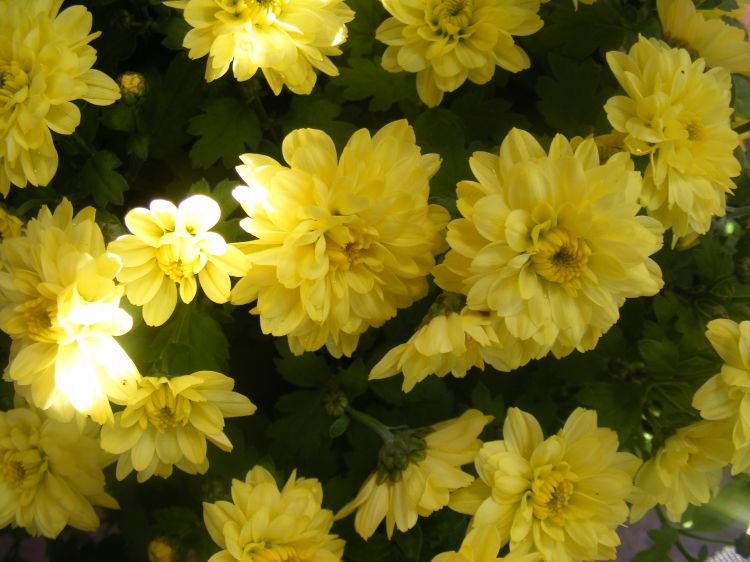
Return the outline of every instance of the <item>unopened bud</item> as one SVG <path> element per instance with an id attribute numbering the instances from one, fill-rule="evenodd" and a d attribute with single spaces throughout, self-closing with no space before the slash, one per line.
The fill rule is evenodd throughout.
<path id="1" fill-rule="evenodd" d="M 168 540 L 162 537 L 152 539 L 148 546 L 148 554 L 149 562 L 173 562 L 174 558 L 174 550 Z"/>
<path id="2" fill-rule="evenodd" d="M 123 101 L 129 104 L 132 104 L 138 101 L 146 92 L 146 79 L 141 73 L 129 71 L 119 75 L 118 82 Z"/>

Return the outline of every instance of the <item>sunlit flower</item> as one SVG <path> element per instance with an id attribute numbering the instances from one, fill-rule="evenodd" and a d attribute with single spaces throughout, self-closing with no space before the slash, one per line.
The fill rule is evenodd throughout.
<path id="1" fill-rule="evenodd" d="M 731 438 L 732 423 L 726 422 L 701 421 L 677 430 L 639 470 L 632 495 L 629 499 L 633 504 L 630 517 L 631 522 L 639 521 L 655 504 L 665 505 L 670 521 L 678 522 L 689 504 L 694 505 L 705 504 L 718 489 L 722 479 L 724 467 L 729 463 L 733 450 Z"/>
<path id="2" fill-rule="evenodd" d="M 473 461 L 481 445 L 478 437 L 484 426 L 493 419 L 477 410 L 467 410 L 460 417 L 442 422 L 426 428 L 397 433 L 391 441 L 385 443 L 380 451 L 378 471 L 372 474 L 365 482 L 356 497 L 337 513 L 336 520 L 345 517 L 356 510 L 354 526 L 358 534 L 366 540 L 371 537 L 381 522 L 385 519 L 387 536 L 391 538 L 395 526 L 400 531 L 405 532 L 416 524 L 418 516 L 426 517 L 448 504 L 450 492 L 468 485 L 474 479 L 459 468 Z"/>
<path id="3" fill-rule="evenodd" d="M 381 0 L 391 16 L 376 29 L 376 38 L 387 45 L 382 61 L 383 67 L 390 72 L 417 72 L 416 85 L 420 99 L 430 107 L 439 105 L 445 92 L 454 91 L 467 80 L 482 85 L 493 77 L 496 65 L 514 73 L 529 68 L 530 62 L 526 53 L 514 43 L 513 36 L 533 35 L 544 23 L 538 15 L 539 0 Z"/>
<path id="4" fill-rule="evenodd" d="M 719 421 L 726 420 L 732 424 L 731 437 L 734 450 L 731 459 L 733 475 L 750 470 L 750 321 L 744 321 L 739 324 L 727 319 L 717 319 L 708 323 L 706 336 L 724 363 L 719 373 L 713 376 L 700 387 L 694 396 L 692 406 L 699 410 L 702 417 L 707 420 Z"/>
<path id="5" fill-rule="evenodd" d="M 340 562 L 344 548 L 344 541 L 329 533 L 333 523 L 332 511 L 321 508 L 323 494 L 321 484 L 315 479 L 297 478 L 295 470 L 281 491 L 271 474 L 259 465 L 248 472 L 244 481 L 233 479 L 231 490 L 232 502 L 203 503 L 205 525 L 211 537 L 223 550 L 213 555 L 208 562 L 282 562 L 287 561 Z"/>
<path id="6" fill-rule="evenodd" d="M 171 377 L 145 377 L 141 380 L 137 394 L 129 400 L 126 409 L 114 415 L 114 425 L 102 427 L 101 445 L 104 450 L 119 455 L 116 474 L 120 481 L 136 469 L 139 483 L 155 474 L 164 478 L 170 477 L 174 466 L 190 474 L 205 473 L 208 467 L 206 438 L 227 453 L 232 450 L 232 444 L 223 432 L 224 418 L 251 415 L 257 408 L 244 396 L 233 391 L 234 379 L 212 371 L 199 371 L 189 375 Z"/>
<path id="7" fill-rule="evenodd" d="M 139 207 L 128 212 L 124 222 L 132 234 L 122 236 L 109 244 L 108 250 L 120 256 L 124 266 L 116 278 L 125 285 L 128 301 L 141 307 L 146 325 L 157 326 L 165 323 L 175 309 L 178 291 L 181 301 L 188 304 L 196 295 L 198 282 L 208 298 L 217 304 L 229 301 L 231 283 L 230 276 L 243 276 L 249 264 L 240 250 L 225 242 L 221 235 L 209 231 L 219 221 L 221 214 L 220 206 L 208 196 L 194 195 L 182 201 L 177 207 L 169 201 L 153 200 L 148 209 Z"/>
<path id="8" fill-rule="evenodd" d="M 94 531 L 99 525 L 99 519 L 92 506 L 99 506 L 118 509 L 117 501 L 104 491 L 105 480 L 102 470 L 109 459 L 99 448 L 93 423 L 86 425 L 82 431 L 76 422 L 62 423 L 45 417 L 33 409 L 18 408 L 0 413 L 0 528 L 10 525 L 23 528 L 31 534 L 55 538 L 67 524 L 86 531 Z"/>
<path id="9" fill-rule="evenodd" d="M 445 290 L 466 294 L 468 308 L 479 311 L 489 310 L 501 320 L 502 327 L 495 330 L 502 343 L 490 348 L 497 357 L 493 360 L 485 354 L 484 359 L 500 369 L 505 348 L 508 368 L 516 368 L 520 361 L 544 355 L 551 350 L 558 358 L 574 350 L 590 350 L 619 317 L 619 308 L 627 298 L 655 294 L 662 286 L 661 271 L 649 256 L 661 248 L 661 227 L 656 220 L 638 215 L 640 208 L 637 201 L 642 182 L 627 153 L 617 153 L 601 164 L 594 139 L 581 140 L 575 151 L 562 135 L 555 136 L 548 154 L 530 134 L 514 128 L 503 141 L 498 156 L 482 152 L 474 153 L 469 163 L 477 181 L 461 181 L 458 186 L 458 209 L 464 217 L 450 222 L 447 238 L 451 248 L 443 262 L 433 270 L 438 285 Z"/>
<path id="10" fill-rule="evenodd" d="M 692 232 L 703 234 L 709 229 L 712 216 L 724 216 L 727 195 L 735 187 L 731 179 L 740 173 L 740 165 L 732 153 L 739 143 L 738 135 L 730 127 L 731 76 L 726 68 L 707 69 L 705 59 L 692 60 L 687 50 L 670 48 L 663 42 L 641 37 L 628 53 L 607 52 L 607 62 L 627 95 L 611 97 L 605 106 L 609 121 L 616 130 L 626 134 L 625 146 L 633 155 L 649 155 L 649 163 L 644 176 L 641 204 L 667 228 L 671 227 L 675 240 Z"/>
<path id="11" fill-rule="evenodd" d="M 95 209 L 87 207 L 74 216 L 70 202 L 64 200 L 52 214 L 45 205 L 36 218 L 29 221 L 23 235 L 5 239 L 0 246 L 0 328 L 12 337 L 10 362 L 6 374 L 28 401 L 65 421 L 70 419 L 76 411 L 89 416 L 99 424 L 112 420 L 110 400 L 122 405 L 134 391 L 139 374 L 134 364 L 113 337 L 124 334 L 131 328 L 132 318 L 118 306 L 124 289 L 113 282 L 121 266 L 119 257 L 106 252 L 102 233 L 95 221 Z"/>
<path id="12" fill-rule="evenodd" d="M 721 66 L 732 72 L 750 76 L 750 46 L 743 30 L 725 23 L 720 18 L 706 19 L 702 13 L 697 11 L 692 0 L 657 0 L 657 9 L 665 38 L 674 45 L 687 49 L 694 58 L 702 57 L 710 67 Z"/>
<path id="13" fill-rule="evenodd" d="M 421 154 L 412 128 L 403 120 L 388 124 L 371 137 L 365 128 L 353 134 L 338 159 L 333 140 L 321 130 L 296 129 L 283 140 L 282 151 L 289 168 L 264 155 L 244 154 L 238 172 L 248 185 L 236 188 L 233 193 L 248 215 L 239 225 L 257 239 L 239 244 L 253 263 L 246 276 L 237 283 L 232 292 L 232 304 L 242 304 L 258 299 L 251 312 L 260 316 L 262 332 L 287 337 L 294 354 L 326 346 L 334 356 L 351 355 L 361 334 L 370 326 L 377 327 L 427 293 L 427 277 L 434 264 L 433 255 L 442 249 L 442 231 L 449 218 L 445 208 L 428 204 L 429 180 L 439 168 L 440 158 L 435 154 Z"/>
<path id="14" fill-rule="evenodd" d="M 0 81 L 0 188 L 0 193 L 7 196 L 11 183 L 19 187 L 47 185 L 57 171 L 58 157 L 50 132 L 71 135 L 80 122 L 80 110 L 73 102 L 80 99 L 98 105 L 109 105 L 119 98 L 119 89 L 112 79 L 92 67 L 96 59 L 96 50 L 87 43 L 99 36 L 99 32 L 91 33 L 92 17 L 84 6 L 70 6 L 58 14 L 62 2 L 58 0 L 38 0 L 23 2 L 0 0 Z"/>
<path id="15" fill-rule="evenodd" d="M 534 417 L 516 408 L 509 408 L 503 429 L 503 440 L 484 443 L 475 461 L 479 478 L 470 486 L 451 495 L 450 508 L 473 516 L 469 530 L 494 526 L 500 534 L 502 544 L 510 543 L 510 551 L 519 554 L 539 552 L 544 560 L 559 562 L 576 562 L 615 558 L 615 548 L 620 542 L 615 529 L 625 521 L 629 510 L 625 502 L 632 488 L 632 479 L 641 461 L 629 453 L 618 452 L 618 438 L 613 430 L 597 427 L 597 416 L 594 411 L 578 408 L 569 417 L 562 429 L 554 436 L 544 439 L 540 425 Z"/>
<path id="16" fill-rule="evenodd" d="M 205 77 L 209 82 L 225 74 L 231 65 L 235 78 L 240 81 L 248 80 L 260 69 L 274 92 L 278 95 L 284 85 L 296 94 L 309 94 L 316 81 L 314 68 L 330 76 L 338 75 L 338 70 L 328 57 L 341 54 L 340 46 L 347 38 L 346 23 L 353 19 L 355 13 L 341 0 L 181 0 L 164 3 L 183 10 L 185 19 L 192 28 L 185 36 L 183 46 L 189 49 L 189 58 L 196 59 L 208 55 Z"/>

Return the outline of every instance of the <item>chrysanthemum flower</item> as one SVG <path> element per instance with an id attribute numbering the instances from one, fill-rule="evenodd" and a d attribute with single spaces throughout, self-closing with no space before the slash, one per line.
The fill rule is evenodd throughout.
<path id="1" fill-rule="evenodd" d="M 100 34 L 91 32 L 92 16 L 84 6 L 70 6 L 58 14 L 62 0 L 36 0 L 24 2 L 0 0 L 0 50 L 0 159 L 0 193 L 7 196 L 11 183 L 19 187 L 47 185 L 57 171 L 58 157 L 50 133 L 72 134 L 80 121 L 80 111 L 73 101 L 81 99 L 96 105 L 109 105 L 120 97 L 119 89 L 112 79 L 92 67 L 96 59 L 96 50 L 88 44 Z"/>
<path id="2" fill-rule="evenodd" d="M 387 45 L 382 61 L 383 67 L 390 72 L 417 72 L 416 85 L 420 99 L 430 107 L 437 106 L 441 101 L 445 92 L 454 91 L 468 79 L 475 84 L 483 84 L 492 79 L 496 65 L 512 72 L 518 72 L 531 66 L 527 54 L 514 43 L 513 36 L 529 36 L 542 28 L 543 22 L 538 15 L 540 0 L 381 0 L 391 16 L 376 29 L 376 38 Z"/>
<path id="3" fill-rule="evenodd" d="M 219 304 L 229 301 L 231 283 L 229 276 L 244 276 L 249 263 L 242 252 L 224 240 L 219 234 L 209 231 L 219 221 L 221 214 L 220 206 L 211 198 L 203 195 L 194 195 L 182 201 L 177 207 L 169 201 L 153 200 L 148 209 L 139 207 L 128 212 L 124 222 L 132 234 L 122 236 L 109 244 L 108 250 L 120 256 L 124 266 L 116 278 L 125 285 L 126 295 L 131 303 L 142 307 L 143 319 L 148 326 L 162 325 L 172 314 L 176 305 L 178 290 L 181 301 L 188 304 L 196 296 L 198 280 L 208 299 Z"/>
<path id="4" fill-rule="evenodd" d="M 732 423 L 731 436 L 734 449 L 731 459 L 733 475 L 750 470 L 750 321 L 744 321 L 739 324 L 727 319 L 717 319 L 708 323 L 706 335 L 715 350 L 724 362 L 720 372 L 712 377 L 698 389 L 694 396 L 692 406 L 699 410 L 702 417 L 707 420 L 726 421 Z"/>
<path id="5" fill-rule="evenodd" d="M 444 207 L 428 204 L 429 180 L 439 168 L 440 158 L 435 154 L 421 154 L 412 128 L 403 120 L 386 125 L 372 137 L 364 128 L 353 134 L 338 160 L 334 142 L 322 130 L 296 129 L 283 140 L 282 151 L 289 168 L 264 155 L 250 154 L 240 156 L 244 164 L 236 169 L 248 185 L 236 188 L 233 193 L 249 217 L 241 221 L 240 226 L 258 239 L 239 244 L 253 263 L 246 276 L 232 290 L 233 305 L 258 300 L 251 312 L 260 316 L 262 332 L 288 337 L 291 350 L 297 354 L 326 345 L 333 356 L 351 355 L 361 334 L 370 326 L 379 326 L 428 292 L 426 278 L 443 243 L 441 233 L 449 217 Z"/>
<path id="6" fill-rule="evenodd" d="M 183 46 L 189 49 L 189 58 L 196 59 L 208 55 L 205 77 L 209 82 L 225 74 L 231 65 L 235 78 L 240 81 L 248 80 L 260 69 L 274 92 L 278 95 L 284 85 L 296 94 L 309 94 L 317 80 L 313 68 L 331 76 L 339 74 L 337 69 L 328 57 L 341 54 L 340 46 L 347 38 L 346 23 L 353 19 L 355 13 L 341 0 L 181 0 L 164 3 L 183 10 L 185 19 L 192 28 L 185 36 Z"/>
<path id="7" fill-rule="evenodd" d="M 132 327 L 132 318 L 118 306 L 124 289 L 113 282 L 121 266 L 119 257 L 106 252 L 102 233 L 95 221 L 95 210 L 89 206 L 74 216 L 71 204 L 65 199 L 52 214 L 45 205 L 36 218 L 29 221 L 23 235 L 5 239 L 0 246 L 0 328 L 12 337 L 10 364 L 6 374 L 28 401 L 65 421 L 77 412 L 91 416 L 98 424 L 112 420 L 110 401 L 123 405 L 132 394 L 140 376 L 132 361 L 114 338 L 127 332 Z"/>
<path id="8" fill-rule="evenodd" d="M 3 239 L 17 236 L 21 233 L 23 225 L 22 221 L 17 217 L 11 214 L 4 208 L 0 207 L 0 237 Z"/>
<path id="9" fill-rule="evenodd" d="M 661 271 L 649 257 L 662 246 L 661 227 L 656 220 L 638 215 L 640 208 L 637 201 L 641 183 L 628 154 L 617 153 L 601 165 L 594 139 L 585 139 L 574 149 L 562 135 L 555 136 L 548 154 L 529 133 L 514 128 L 503 141 L 498 156 L 478 151 L 469 161 L 477 181 L 461 181 L 458 186 L 458 209 L 464 217 L 450 222 L 447 238 L 451 248 L 443 262 L 433 270 L 437 284 L 445 290 L 466 294 L 468 309 L 490 311 L 501 319 L 502 329 L 495 329 L 503 345 L 491 347 L 497 358 L 484 358 L 499 369 L 507 349 L 507 367 L 514 368 L 522 361 L 545 355 L 550 349 L 558 358 L 576 349 L 583 351 L 593 348 L 601 336 L 619 319 L 619 308 L 626 298 L 655 294 L 662 286 Z"/>
<path id="10" fill-rule="evenodd" d="M 641 37 L 628 53 L 607 52 L 607 61 L 615 76 L 628 95 L 611 97 L 605 106 L 609 121 L 616 130 L 626 134 L 625 146 L 633 155 L 648 155 L 650 160 L 644 176 L 641 204 L 667 228 L 671 227 L 675 239 L 693 232 L 703 234 L 709 229 L 712 216 L 724 216 L 727 195 L 735 187 L 731 179 L 740 173 L 740 165 L 732 153 L 739 143 L 739 137 L 730 127 L 731 75 L 725 68 L 705 69 L 705 59 L 692 60 L 686 49 L 674 49 L 659 41 Z"/>
<path id="11" fill-rule="evenodd" d="M 449 373 L 456 377 L 462 377 L 473 367 L 485 368 L 481 353 L 481 347 L 499 343 L 492 325 L 492 318 L 488 312 L 473 311 L 461 307 L 465 299 L 460 295 L 449 293 L 441 295 L 432 307 L 422 324 L 408 341 L 393 348 L 374 366 L 369 375 L 370 380 L 387 378 L 402 372 L 404 376 L 402 388 L 404 392 L 409 392 L 419 382 L 432 373 L 441 378 Z"/>
<path id="12" fill-rule="evenodd" d="M 473 516 L 469 529 L 480 529 L 488 525 L 494 526 L 501 535 L 502 544 L 510 543 L 510 552 L 521 554 L 539 552 L 544 560 L 559 562 L 576 562 L 615 558 L 615 548 L 620 542 L 615 529 L 625 521 L 629 511 L 625 501 L 631 490 L 633 476 L 641 462 L 635 455 L 618 451 L 618 438 L 614 431 L 597 426 L 597 417 L 594 411 L 578 408 L 569 417 L 562 429 L 555 435 L 545 440 L 540 425 L 534 417 L 516 408 L 509 408 L 503 429 L 503 440 L 484 443 L 475 461 L 479 478 L 472 485 L 452 494 L 450 508 Z"/>
<path id="13" fill-rule="evenodd" d="M 256 466 L 248 472 L 244 481 L 233 479 L 231 490 L 232 502 L 203 503 L 205 525 L 211 537 L 223 550 L 213 555 L 208 562 L 285 561 L 340 562 L 344 548 L 344 541 L 329 533 L 333 523 L 331 510 L 322 509 L 322 487 L 316 479 L 297 478 L 295 471 L 280 491 L 271 473 L 260 466 Z"/>
<path id="14" fill-rule="evenodd" d="M 678 522 L 689 504 L 696 505 L 706 504 L 718 489 L 722 479 L 724 467 L 729 463 L 733 450 L 731 438 L 732 424 L 727 421 L 701 421 L 679 429 L 676 433 L 668 438 L 660 449 L 639 470 L 632 495 L 629 499 L 633 504 L 630 517 L 631 522 L 639 521 L 655 504 L 665 505 L 670 521 Z"/>
<path id="15" fill-rule="evenodd" d="M 217 372 L 199 371 L 189 375 L 168 377 L 144 377 L 135 396 L 129 400 L 125 409 L 115 414 L 113 425 L 102 427 L 101 445 L 104 450 L 119 455 L 116 474 L 120 481 L 136 469 L 139 483 L 145 481 L 155 474 L 163 478 L 170 477 L 174 466 L 190 474 L 204 474 L 208 468 L 206 438 L 225 452 L 232 451 L 232 444 L 223 432 L 224 418 L 251 415 L 257 410 L 247 397 L 232 391 L 235 380 Z"/>
<path id="16" fill-rule="evenodd" d="M 710 67 L 722 66 L 731 72 L 750 76 L 750 46 L 743 30 L 726 24 L 720 19 L 706 19 L 702 13 L 697 11 L 692 0 L 657 0 L 657 9 L 664 36 L 670 43 L 686 49 L 696 58 L 702 57 Z"/>
<path id="17" fill-rule="evenodd" d="M 92 506 L 99 506 L 115 509 L 119 507 L 115 499 L 104 491 L 105 480 L 102 469 L 110 459 L 99 448 L 93 424 L 86 425 L 82 431 L 76 422 L 62 423 L 45 417 L 35 410 L 26 408 L 18 408 L 0 413 L 0 528 L 7 526 L 22 527 L 31 534 L 55 538 L 67 524 L 86 531 L 94 531 L 99 525 L 99 519 Z"/>
<path id="18" fill-rule="evenodd" d="M 513 552 L 499 559 L 498 554 L 503 544 L 500 534 L 496 528 L 490 525 L 470 530 L 463 541 L 459 550 L 441 553 L 433 558 L 431 562 L 544 562 L 541 554 L 536 552 L 524 554 Z"/>
<path id="19" fill-rule="evenodd" d="M 404 533 L 416 524 L 418 516 L 425 517 L 447 505 L 450 493 L 471 483 L 473 478 L 459 468 L 473 461 L 481 445 L 478 436 L 482 430 L 493 418 L 475 410 L 468 410 L 459 417 L 439 423 L 430 427 L 398 434 L 384 444 L 380 452 L 379 468 L 365 482 L 356 497 L 336 514 L 336 520 L 345 517 L 356 510 L 354 525 L 358 534 L 366 540 L 373 534 L 383 519 L 385 519 L 387 536 L 391 537 L 395 526 Z"/>

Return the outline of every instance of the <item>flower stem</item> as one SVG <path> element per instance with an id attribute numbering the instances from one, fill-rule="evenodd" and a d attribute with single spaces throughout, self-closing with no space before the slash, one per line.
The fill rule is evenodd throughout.
<path id="1" fill-rule="evenodd" d="M 734 127 L 734 131 L 738 134 L 742 134 L 750 131 L 750 121 Z"/>
<path id="2" fill-rule="evenodd" d="M 680 534 L 690 538 L 704 542 L 711 543 L 733 546 L 735 542 L 731 541 L 722 539 L 716 539 L 702 536 L 680 528 L 676 528 Z"/>
<path id="3" fill-rule="evenodd" d="M 355 409 L 350 406 L 346 406 L 346 411 L 349 415 L 349 416 L 367 427 L 376 433 L 387 443 L 393 440 L 394 436 L 390 429 L 377 419 L 365 413 Z"/>
<path id="4" fill-rule="evenodd" d="M 728 218 L 739 218 L 747 216 L 750 216 L 750 206 L 732 207 L 728 206 L 726 212 Z"/>

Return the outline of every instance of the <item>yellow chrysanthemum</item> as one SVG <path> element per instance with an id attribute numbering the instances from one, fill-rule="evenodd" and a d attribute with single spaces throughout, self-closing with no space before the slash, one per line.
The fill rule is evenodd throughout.
<path id="1" fill-rule="evenodd" d="M 346 23 L 353 19 L 355 13 L 341 0 L 181 0 L 164 3 L 183 10 L 185 19 L 192 28 L 185 37 L 183 46 L 189 49 L 189 58 L 196 59 L 208 55 L 205 77 L 209 82 L 225 74 L 231 64 L 234 77 L 240 81 L 248 80 L 260 69 L 274 92 L 278 95 L 284 85 L 296 94 L 310 94 L 317 79 L 313 68 L 331 76 L 338 75 L 338 70 L 328 57 L 341 54 L 340 46 L 347 38 Z"/>
<path id="2" fill-rule="evenodd" d="M 618 452 L 618 438 L 614 431 L 597 426 L 597 417 L 594 411 L 578 408 L 570 415 L 563 428 L 554 436 L 544 439 L 540 425 L 534 417 L 516 408 L 509 408 L 503 431 L 503 440 L 485 443 L 477 456 L 475 464 L 480 478 L 467 488 L 457 491 L 451 497 L 450 508 L 473 516 L 469 530 L 494 526 L 500 534 L 502 544 L 510 543 L 510 551 L 519 554 L 539 552 L 545 560 L 559 562 L 577 562 L 615 558 L 615 548 L 620 542 L 615 529 L 625 521 L 629 511 L 625 501 L 632 489 L 632 479 L 641 461 L 629 453 Z"/>
<path id="3" fill-rule="evenodd" d="M 3 239 L 20 235 L 22 230 L 23 224 L 19 218 L 11 214 L 4 208 L 0 207 L 0 237 Z"/>
<path id="4" fill-rule="evenodd" d="M 665 39 L 675 45 L 687 49 L 695 58 L 702 57 L 710 67 L 723 67 L 731 72 L 750 76 L 750 46 L 743 30 L 726 24 L 720 19 L 706 19 L 702 13 L 697 11 L 692 0 L 657 0 L 657 9 Z"/>
<path id="5" fill-rule="evenodd" d="M 529 36 L 542 28 L 543 22 L 538 15 L 540 0 L 381 0 L 391 16 L 376 29 L 376 38 L 387 45 L 382 61 L 383 67 L 390 72 L 416 72 L 417 91 L 421 100 L 430 107 L 438 106 L 445 92 L 453 92 L 467 80 L 477 84 L 484 84 L 493 77 L 496 65 L 515 73 L 530 67 L 530 62 L 526 53 L 514 43 L 513 36 Z"/>
<path id="6" fill-rule="evenodd" d="M 84 6 L 70 6 L 58 14 L 63 0 L 0 0 L 0 81 L 0 193 L 7 196 L 11 183 L 19 187 L 47 185 L 57 171 L 58 157 L 50 132 L 71 135 L 80 122 L 80 111 L 73 101 L 80 99 L 98 105 L 109 105 L 120 97 L 118 87 L 112 79 L 92 67 L 96 59 L 96 50 L 88 44 L 100 34 L 91 32 L 92 16 Z"/>
<path id="7" fill-rule="evenodd" d="M 209 300 L 218 303 L 228 302 L 230 295 L 230 276 L 243 276 L 249 264 L 242 252 L 224 240 L 221 235 L 209 231 L 219 221 L 221 214 L 220 206 L 211 198 L 203 195 L 194 195 L 182 201 L 177 207 L 169 201 L 153 200 L 148 209 L 139 207 L 128 212 L 124 222 L 132 234 L 122 236 L 109 244 L 108 250 L 120 256 L 124 266 L 116 278 L 125 285 L 126 296 L 131 303 L 142 307 L 143 319 L 148 326 L 162 325 L 172 314 L 176 305 L 178 290 L 181 301 L 188 304 L 196 296 L 198 281 Z"/>
<path id="8" fill-rule="evenodd" d="M 449 504 L 449 493 L 472 483 L 472 477 L 459 468 L 473 461 L 481 445 L 478 437 L 485 425 L 494 419 L 477 410 L 468 410 L 459 417 L 439 423 L 430 427 L 398 434 L 384 444 L 380 452 L 379 469 L 366 480 L 356 497 L 336 514 L 336 520 L 345 517 L 356 510 L 354 525 L 356 532 L 366 540 L 371 537 L 383 519 L 385 519 L 387 536 L 391 537 L 395 526 L 404 533 L 416 524 L 418 516 L 426 517 Z"/>
<path id="9" fill-rule="evenodd" d="M 322 509 L 322 487 L 316 479 L 296 478 L 296 470 L 280 491 L 271 473 L 258 465 L 248 472 L 244 481 L 233 479 L 231 490 L 232 502 L 203 503 L 205 525 L 211 537 L 223 550 L 213 555 L 208 562 L 286 562 L 298 561 L 321 562 L 340 562 L 344 548 L 344 541 L 329 533 L 333 523 L 331 510 Z"/>
<path id="10" fill-rule="evenodd" d="M 451 221 L 446 239 L 452 248 L 434 272 L 437 284 L 445 290 L 466 294 L 468 309 L 489 310 L 503 321 L 498 333 L 502 345 L 489 348 L 496 357 L 483 356 L 497 368 L 514 368 L 531 358 L 543 356 L 550 350 L 559 358 L 575 349 L 583 351 L 593 348 L 601 336 L 619 319 L 619 308 L 626 298 L 655 294 L 662 286 L 661 271 L 650 257 L 662 244 L 660 224 L 654 219 L 637 215 L 640 209 L 637 202 L 641 183 L 628 154 L 617 153 L 601 164 L 594 139 L 585 139 L 574 149 L 562 135 L 555 136 L 548 154 L 530 134 L 514 128 L 503 141 L 498 156 L 482 152 L 474 153 L 469 163 L 477 181 L 461 181 L 458 186 L 458 208 L 464 218 Z"/>
<path id="11" fill-rule="evenodd" d="M 389 351 L 372 369 L 369 376 L 371 380 L 387 378 L 401 372 L 405 375 L 402 388 L 405 393 L 411 391 L 416 384 L 432 373 L 441 378 L 449 373 L 456 377 L 462 377 L 473 367 L 485 368 L 481 352 L 482 347 L 500 343 L 492 325 L 492 318 L 488 312 L 472 311 L 461 306 L 464 300 L 462 296 L 448 293 L 438 299 L 417 331 L 405 344 L 400 344 Z"/>
<path id="12" fill-rule="evenodd" d="M 433 558 L 431 562 L 544 562 L 540 553 L 534 553 L 520 554 L 512 552 L 502 558 L 498 558 L 498 553 L 504 544 L 498 531 L 494 526 L 487 525 L 480 528 L 474 528 L 468 532 L 458 552 L 452 551 L 439 554 Z"/>
<path id="13" fill-rule="evenodd" d="M 251 312 L 260 316 L 262 332 L 287 337 L 294 354 L 326 346 L 334 356 L 351 355 L 361 334 L 370 326 L 379 326 L 428 292 L 426 277 L 434 265 L 434 256 L 443 244 L 441 233 L 450 216 L 443 207 L 428 204 L 429 180 L 439 168 L 440 158 L 435 154 L 421 154 L 412 128 L 403 120 L 388 124 L 371 137 L 365 128 L 354 133 L 338 159 L 333 140 L 321 130 L 296 129 L 283 140 L 282 151 L 289 168 L 264 155 L 250 154 L 240 156 L 244 164 L 236 169 L 249 186 L 240 186 L 232 192 L 248 215 L 239 225 L 258 239 L 239 244 L 253 263 L 248 273 L 232 290 L 233 305 L 258 300 Z"/>
<path id="14" fill-rule="evenodd" d="M 675 238 L 683 237 L 692 232 L 703 234 L 709 229 L 712 216 L 724 216 L 727 195 L 735 187 L 731 179 L 740 173 L 740 165 L 732 153 L 740 141 L 730 125 L 731 75 L 725 68 L 706 69 L 704 59 L 692 61 L 687 50 L 669 48 L 664 42 L 641 37 L 628 53 L 607 52 L 607 60 L 612 71 L 628 95 L 611 97 L 605 106 L 609 121 L 616 130 L 626 134 L 625 146 L 633 155 L 649 155 L 650 162 L 644 176 L 641 204 L 667 228 L 671 227 Z"/>
<path id="15" fill-rule="evenodd" d="M 731 438 L 732 423 L 726 422 L 701 421 L 679 429 L 666 440 L 662 447 L 639 470 L 632 495 L 629 499 L 633 504 L 630 517 L 631 522 L 639 521 L 655 504 L 665 505 L 669 520 L 678 522 L 689 504 L 696 505 L 705 504 L 718 489 L 723 475 L 723 468 L 729 463 L 733 450 Z"/>
<path id="16" fill-rule="evenodd" d="M 140 376 L 134 364 L 114 338 L 127 332 L 132 327 L 132 318 L 118 306 L 124 289 L 113 282 L 121 266 L 119 257 L 106 252 L 102 233 L 95 221 L 95 209 L 87 207 L 74 216 L 70 202 L 64 200 L 52 214 L 45 205 L 36 218 L 29 221 L 23 235 L 5 239 L 0 246 L 0 328 L 12 337 L 11 358 L 6 374 L 29 402 L 66 422 L 77 412 L 91 416 L 98 424 L 112 420 L 110 401 L 123 405 L 135 390 L 136 382 Z"/>
<path id="17" fill-rule="evenodd" d="M 715 350 L 724 362 L 720 372 L 712 377 L 695 393 L 692 404 L 706 420 L 721 421 L 725 420 L 732 424 L 731 435 L 734 450 L 731 459 L 733 475 L 742 472 L 750 472 L 750 321 L 744 321 L 739 324 L 727 319 L 717 319 L 708 323 L 706 335 Z"/>
<path id="18" fill-rule="evenodd" d="M 223 432 L 224 418 L 251 415 L 257 410 L 247 397 L 233 391 L 234 380 L 217 372 L 199 371 L 189 375 L 171 377 L 145 377 L 141 380 L 137 394 L 129 400 L 126 409 L 114 415 L 114 425 L 102 427 L 101 445 L 104 450 L 119 455 L 116 474 L 120 481 L 136 469 L 139 483 L 145 481 L 155 474 L 163 478 L 170 477 L 174 466 L 190 474 L 204 474 L 208 468 L 206 438 L 227 453 L 232 450 L 232 444 Z"/>
<path id="19" fill-rule="evenodd" d="M 67 524 L 86 531 L 94 531 L 99 525 L 99 519 L 92 506 L 100 506 L 115 509 L 119 507 L 116 500 L 104 492 L 105 479 L 102 470 L 110 459 L 99 448 L 93 423 L 86 425 L 82 431 L 76 422 L 63 423 L 44 417 L 34 409 L 18 408 L 6 412 L 0 412 L 0 528 L 10 525 L 24 528 L 31 534 L 55 538 Z"/>

